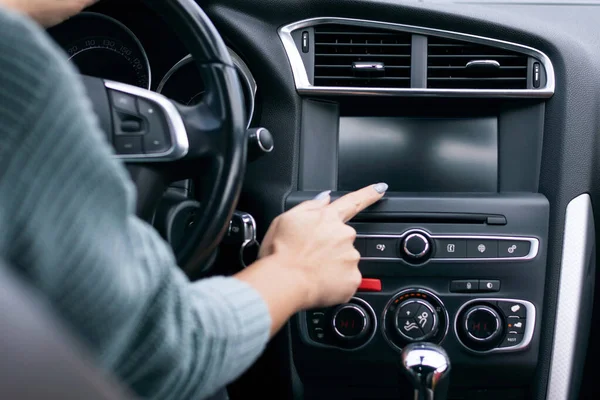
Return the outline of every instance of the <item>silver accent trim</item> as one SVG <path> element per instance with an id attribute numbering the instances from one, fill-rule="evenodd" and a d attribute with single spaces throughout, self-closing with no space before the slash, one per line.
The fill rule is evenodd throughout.
<path id="1" fill-rule="evenodd" d="M 352 67 L 355 70 L 384 70 L 386 65 L 382 62 L 353 62 Z"/>
<path id="2" fill-rule="evenodd" d="M 427 254 L 430 249 L 430 246 L 429 241 L 427 237 L 420 233 L 413 233 L 408 235 L 404 241 L 403 249 L 405 253 L 411 257 L 418 258 L 420 258 Z M 407 243 L 412 237 L 422 239 L 425 244 L 424 250 L 418 254 L 414 254 L 408 250 L 407 245 Z"/>
<path id="3" fill-rule="evenodd" d="M 399 304 L 394 316 L 394 326 L 398 331 L 400 335 L 404 337 L 407 341 L 412 342 L 416 342 L 426 340 L 433 336 L 437 329 L 439 324 L 437 313 L 430 304 L 423 300 L 417 299 L 409 299 Z M 403 307 L 404 303 L 416 303 L 421 305 L 427 308 L 430 312 L 433 318 L 433 323 L 432 328 L 430 332 L 422 336 L 417 338 L 413 338 L 405 334 L 402 330 L 398 325 L 398 313 L 402 307 Z M 405 317 L 399 317 L 402 318 L 407 318 Z"/>
<path id="4" fill-rule="evenodd" d="M 466 64 L 466 68 L 487 67 L 499 68 L 501 66 L 499 62 L 495 60 L 472 60 L 474 61 L 470 61 Z"/>
<path id="5" fill-rule="evenodd" d="M 547 400 L 563 400 L 570 397 L 574 368 L 576 363 L 581 364 L 581 361 L 574 359 L 577 347 L 582 345 L 576 341 L 578 337 L 577 331 L 579 312 L 581 308 L 583 287 L 586 283 L 589 261 L 595 245 L 595 234 L 593 208 L 589 194 L 583 194 L 570 201 L 566 209 L 560 278 L 558 292 L 557 308 L 554 331 L 547 396 Z"/>
<path id="6" fill-rule="evenodd" d="M 96 18 L 103 19 L 115 24 L 120 28 L 133 39 L 135 43 L 138 47 L 144 59 L 146 68 L 148 72 L 148 85 L 145 89 L 149 90 L 151 89 L 152 77 L 152 72 L 151 67 L 147 53 L 144 47 L 139 39 L 132 30 L 120 21 L 110 16 L 101 13 L 85 11 L 80 13 L 73 18 L 80 16 L 88 16 Z M 74 57 L 83 52 L 92 49 L 87 49 L 76 53 L 69 57 L 70 61 Z"/>
<path id="7" fill-rule="evenodd" d="M 364 308 L 372 319 L 373 326 L 371 335 L 368 338 L 363 345 L 353 348 L 346 348 L 320 343 L 312 340 L 308 331 L 307 324 L 307 313 L 305 310 L 299 314 L 299 318 L 301 337 L 304 342 L 316 347 L 325 348 L 333 348 L 345 351 L 356 351 L 362 349 L 370 343 L 374 338 L 378 328 L 378 320 L 377 315 L 371 305 L 366 301 L 357 297 L 352 297 L 349 303 L 355 301 Z"/>
<path id="8" fill-rule="evenodd" d="M 388 333 L 386 329 L 386 323 L 385 323 L 389 309 L 395 300 L 399 297 L 407 293 L 414 292 L 419 293 L 423 293 L 429 296 L 437 301 L 440 305 L 444 314 L 446 321 L 444 332 L 440 340 L 439 339 L 439 344 L 443 343 L 446 338 L 448 334 L 450 325 L 450 321 L 449 314 L 444 304 L 439 297 L 430 291 L 426 289 L 418 288 L 407 288 L 395 293 L 385 306 L 381 318 L 381 331 L 386 342 L 395 349 L 400 352 L 402 351 L 402 348 L 395 344 L 389 337 Z M 439 321 L 438 324 L 439 327 Z"/>
<path id="9" fill-rule="evenodd" d="M 158 105 L 163 110 L 171 138 L 171 148 L 165 152 L 161 153 L 143 154 L 129 154 L 123 155 L 115 154 L 114 157 L 123 161 L 132 163 L 145 162 L 165 162 L 178 160 L 186 156 L 189 151 L 189 142 L 186 129 L 183 120 L 176 107 L 165 97 L 157 93 L 134 86 L 118 82 L 104 80 L 105 88 L 128 94 L 148 100 Z"/>
<path id="10" fill-rule="evenodd" d="M 536 318 L 536 307 L 530 302 L 525 300 L 504 298 L 478 298 L 466 302 L 458 310 L 454 319 L 454 332 L 459 343 L 467 350 L 473 353 L 480 354 L 500 353 L 521 351 L 527 348 L 530 344 L 532 340 L 535 328 Z M 459 337 L 457 326 L 458 326 L 458 317 L 464 309 L 477 302 L 496 302 L 494 301 L 513 302 L 519 303 L 525 306 L 527 311 L 526 318 L 526 325 L 522 342 L 517 345 L 509 347 L 499 348 L 483 351 L 474 350 L 465 345 Z"/>
<path id="11" fill-rule="evenodd" d="M 232 59 L 233 64 L 240 74 L 244 81 L 244 83 L 251 93 L 251 97 L 249 107 L 249 114 L 246 128 L 249 128 L 255 112 L 255 99 L 258 88 L 257 84 L 248 66 L 241 58 L 241 57 L 229 47 L 227 48 Z M 193 61 L 192 55 L 188 54 L 176 63 L 165 75 L 157 87 L 157 92 L 161 93 L 169 79 L 182 67 Z"/>
<path id="12" fill-rule="evenodd" d="M 421 233 L 434 240 L 438 239 L 491 240 L 514 241 L 527 241 L 531 244 L 529 253 L 523 257 L 474 258 L 435 258 L 435 253 L 431 258 L 421 265 L 434 262 L 450 262 L 495 261 L 525 261 L 534 259 L 538 255 L 540 246 L 539 239 L 531 237 L 498 236 L 478 235 L 432 235 L 424 231 L 418 230 L 410 230 L 399 235 L 380 234 L 357 234 L 357 238 L 389 238 L 402 240 L 407 234 L 415 232 Z M 361 260 L 372 261 L 406 261 L 399 257 L 395 258 L 369 257 L 361 257 Z M 406 263 L 410 265 L 414 264 Z"/>
<path id="13" fill-rule="evenodd" d="M 368 327 L 368 318 L 365 312 L 357 305 L 350 303 L 341 306 L 340 308 L 336 310 L 332 319 L 332 325 L 335 332 L 339 337 L 346 340 L 357 339 L 361 337 L 364 334 Z M 340 312 L 346 309 L 353 309 L 357 311 L 361 316 L 363 320 L 363 327 L 360 332 L 356 335 L 352 336 L 345 335 L 340 332 L 336 326 L 336 320 Z"/>
<path id="14" fill-rule="evenodd" d="M 256 135 L 258 145 L 263 152 L 268 153 L 272 152 L 274 148 L 274 143 L 272 143 L 271 147 L 268 149 L 265 148 L 262 143 L 260 138 L 261 132 L 266 131 L 266 129 L 261 127 L 257 129 L 256 133 L 257 137 Z"/>
<path id="15" fill-rule="evenodd" d="M 469 337 L 473 340 L 480 342 L 485 342 L 490 340 L 494 338 L 499 335 L 502 331 L 502 327 L 499 316 L 496 311 L 487 306 L 479 306 L 469 311 L 465 317 L 464 326 L 465 331 Z M 473 335 L 468 328 L 468 320 L 471 314 L 477 311 L 484 311 L 490 314 L 496 321 L 497 326 L 495 330 L 491 335 L 486 338 L 478 338 Z"/>
<path id="16" fill-rule="evenodd" d="M 320 17 L 298 21 L 279 28 L 278 33 L 287 54 L 292 70 L 297 91 L 301 94 L 340 95 L 377 95 L 400 96 L 432 96 L 463 97 L 548 98 L 554 94 L 555 88 L 555 74 L 551 60 L 542 52 L 530 47 L 500 40 L 473 35 L 430 28 L 369 20 L 333 17 Z M 300 53 L 292 36 L 292 32 L 299 29 L 330 23 L 340 23 L 344 24 L 389 29 L 423 35 L 434 35 L 454 39 L 495 46 L 503 49 L 520 52 L 538 59 L 545 68 L 547 78 L 545 86 L 538 89 L 440 89 L 414 88 L 343 87 L 325 86 L 315 86 L 311 84 Z"/>

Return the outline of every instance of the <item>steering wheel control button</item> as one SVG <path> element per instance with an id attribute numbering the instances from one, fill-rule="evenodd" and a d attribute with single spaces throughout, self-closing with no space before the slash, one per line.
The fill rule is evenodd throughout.
<path id="1" fill-rule="evenodd" d="M 348 304 L 340 306 L 334 313 L 333 320 L 334 333 L 340 338 L 347 340 L 359 339 L 368 332 L 370 322 L 366 312 L 362 307 L 354 304 Z"/>
<path id="2" fill-rule="evenodd" d="M 436 249 L 435 258 L 453 259 L 458 258 L 463 259 L 467 257 L 467 251 L 466 240 L 462 239 L 438 239 L 435 241 L 436 245 Z"/>
<path id="3" fill-rule="evenodd" d="M 358 291 L 367 292 L 381 292 L 382 288 L 382 284 L 380 279 L 373 279 L 363 278 L 358 288 Z"/>
<path id="4" fill-rule="evenodd" d="M 113 90 L 109 90 L 109 92 L 113 107 L 118 110 L 134 116 L 138 114 L 135 97 L 118 91 Z"/>
<path id="5" fill-rule="evenodd" d="M 507 321 L 506 326 L 506 330 L 510 335 L 510 333 L 517 334 L 523 334 L 526 326 L 526 319 L 521 319 L 509 318 Z"/>
<path id="6" fill-rule="evenodd" d="M 142 154 L 142 142 L 141 137 L 137 136 L 117 136 L 114 140 L 114 147 L 117 154 Z"/>
<path id="7" fill-rule="evenodd" d="M 143 137 L 143 146 L 145 154 L 158 153 L 162 153 L 168 151 L 171 146 L 170 137 L 165 118 L 160 107 L 146 100 L 138 98 L 139 113 L 146 121 L 146 131 Z"/>
<path id="8" fill-rule="evenodd" d="M 499 258 L 517 258 L 526 257 L 530 253 L 531 247 L 531 243 L 527 241 L 499 241 Z"/>
<path id="9" fill-rule="evenodd" d="M 407 300 L 401 304 L 396 311 L 396 328 L 399 334 L 410 342 L 426 340 L 433 336 L 437 328 L 437 315 L 432 305 L 423 300 L 418 299 L 416 300 Z"/>
<path id="10" fill-rule="evenodd" d="M 471 279 L 472 280 L 457 280 L 451 281 L 450 286 L 450 292 L 459 293 L 473 293 L 478 292 L 479 288 L 479 280 L 475 280 Z"/>
<path id="11" fill-rule="evenodd" d="M 491 341 L 501 334 L 501 328 L 500 317 L 496 311 L 489 307 L 485 306 L 480 306 L 470 309 L 465 316 L 465 328 L 467 333 L 471 339 L 482 342 L 487 342 Z"/>
<path id="12" fill-rule="evenodd" d="M 498 258 L 498 241 L 494 240 L 488 240 L 469 239 L 467 242 L 467 258 Z"/>
<path id="13" fill-rule="evenodd" d="M 501 284 L 499 280 L 480 280 L 479 283 L 479 292 L 496 292 L 500 291 L 500 288 Z"/>
<path id="14" fill-rule="evenodd" d="M 370 258 L 384 258 L 391 259 L 398 258 L 397 249 L 398 239 L 392 238 L 368 238 L 365 243 L 366 251 L 366 256 Z"/>
<path id="15" fill-rule="evenodd" d="M 518 346 L 523 340 L 524 335 L 522 334 L 508 333 L 501 344 L 498 346 L 501 348 L 508 348 Z"/>

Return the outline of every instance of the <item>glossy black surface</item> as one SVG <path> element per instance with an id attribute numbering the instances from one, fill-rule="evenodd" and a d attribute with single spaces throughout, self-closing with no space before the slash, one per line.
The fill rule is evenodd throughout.
<path id="1" fill-rule="evenodd" d="M 497 118 L 464 119 L 418 119 L 386 117 L 341 117 L 340 121 L 339 134 L 339 169 L 338 186 L 339 190 L 355 190 L 382 180 L 390 185 L 390 191 L 399 192 L 496 192 L 498 188 L 498 143 Z"/>

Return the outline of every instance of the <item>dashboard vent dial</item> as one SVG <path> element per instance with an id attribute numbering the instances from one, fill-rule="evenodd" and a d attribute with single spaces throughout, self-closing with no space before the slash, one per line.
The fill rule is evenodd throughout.
<path id="1" fill-rule="evenodd" d="M 411 34 L 397 31 L 348 25 L 328 24 L 315 27 L 315 59 L 314 82 L 315 86 L 342 86 L 365 87 L 410 88 L 411 46 Z"/>
<path id="2" fill-rule="evenodd" d="M 428 50 L 427 87 L 437 89 L 527 89 L 528 64 L 529 60 L 526 55 L 496 47 L 432 36 L 428 36 Z"/>

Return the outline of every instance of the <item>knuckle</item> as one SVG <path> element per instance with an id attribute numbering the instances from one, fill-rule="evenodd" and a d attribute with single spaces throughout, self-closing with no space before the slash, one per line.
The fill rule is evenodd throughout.
<path id="1" fill-rule="evenodd" d="M 361 255 L 359 251 L 354 248 L 351 252 L 350 255 L 350 260 L 355 263 L 357 263 L 360 261 L 361 257 Z"/>

